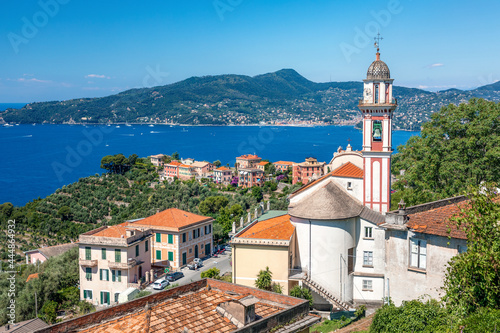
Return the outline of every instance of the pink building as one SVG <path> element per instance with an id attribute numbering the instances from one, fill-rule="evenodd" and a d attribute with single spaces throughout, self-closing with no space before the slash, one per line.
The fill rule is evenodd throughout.
<path id="1" fill-rule="evenodd" d="M 163 160 L 164 154 L 158 154 L 156 155 L 151 155 L 150 157 L 151 163 L 155 166 L 162 166 L 164 165 Z"/>
<path id="2" fill-rule="evenodd" d="M 240 168 L 238 171 L 238 186 L 244 188 L 250 188 L 254 186 L 263 186 L 264 182 L 264 173 L 262 170 L 254 168 Z"/>
<path id="3" fill-rule="evenodd" d="M 54 246 L 46 247 L 41 248 L 24 252 L 26 257 L 26 264 L 36 264 L 37 261 L 42 263 L 51 257 L 59 255 L 69 250 L 74 247 L 76 247 L 79 245 L 76 243 L 68 243 Z"/>
<path id="4" fill-rule="evenodd" d="M 223 184 L 226 185 L 230 183 L 232 179 L 232 171 L 231 169 L 224 166 L 223 166 L 216 169 L 215 169 L 213 173 L 214 175 L 214 181 L 219 184 Z"/>
<path id="5" fill-rule="evenodd" d="M 305 162 L 296 164 L 293 165 L 293 180 L 292 184 L 295 184 L 301 181 L 304 186 L 309 182 L 317 179 L 324 175 L 324 170 L 325 162 L 318 162 L 316 158 L 311 157 L 307 158 Z"/>
<path id="6" fill-rule="evenodd" d="M 282 171 L 283 172 L 289 170 L 291 170 L 294 164 L 294 162 L 284 161 L 278 161 L 273 163 L 275 166 L 276 170 Z"/>
<path id="7" fill-rule="evenodd" d="M 175 176 L 176 177 L 179 178 L 179 172 L 178 168 L 181 163 L 177 161 L 173 160 L 175 161 L 172 161 L 168 164 L 165 165 L 164 170 L 164 178 L 167 180 L 173 180 Z"/>
<path id="8" fill-rule="evenodd" d="M 236 158 L 236 164 L 238 169 L 241 168 L 255 168 L 257 163 L 261 162 L 262 158 L 261 158 L 256 155 L 252 155 L 248 154 L 249 155 L 243 155 L 239 157 Z"/>
<path id="9" fill-rule="evenodd" d="M 209 162 L 197 162 L 199 161 L 195 162 L 190 165 L 193 169 L 197 176 L 204 178 L 208 176 L 209 172 L 213 170 L 213 164 Z"/>

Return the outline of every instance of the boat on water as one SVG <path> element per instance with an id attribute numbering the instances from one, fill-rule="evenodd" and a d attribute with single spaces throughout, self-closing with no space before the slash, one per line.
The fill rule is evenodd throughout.
<path id="1" fill-rule="evenodd" d="M 147 125 L 150 127 L 154 127 L 154 125 L 152 124 Z"/>
<path id="2" fill-rule="evenodd" d="M 131 125 L 127 123 L 126 122 L 125 126 L 129 127 L 133 126 Z"/>
<path id="3" fill-rule="evenodd" d="M 120 128 L 119 124 L 118 126 L 117 124 L 116 128 Z"/>

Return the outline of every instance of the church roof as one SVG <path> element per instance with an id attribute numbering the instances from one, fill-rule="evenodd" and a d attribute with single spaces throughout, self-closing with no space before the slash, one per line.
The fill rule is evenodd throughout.
<path id="1" fill-rule="evenodd" d="M 338 184 L 334 181 L 330 181 L 325 185 L 315 191 L 306 197 L 295 203 L 290 204 L 289 209 L 289 215 L 296 217 L 305 219 L 324 220 L 340 220 L 355 217 L 360 215 L 364 208 L 361 202 L 360 202 L 350 195 Z"/>
<path id="2" fill-rule="evenodd" d="M 386 79 L 390 79 L 390 71 L 386 63 L 380 60 L 380 55 L 381 54 L 377 53 L 377 58 L 369 67 L 367 73 L 367 80 L 373 80 L 382 79 L 382 80 Z"/>
<path id="3" fill-rule="evenodd" d="M 342 177 L 357 178 L 363 178 L 363 170 L 358 167 L 352 163 L 351 162 L 347 162 L 339 167 L 333 171 L 331 173 L 332 176 Z"/>

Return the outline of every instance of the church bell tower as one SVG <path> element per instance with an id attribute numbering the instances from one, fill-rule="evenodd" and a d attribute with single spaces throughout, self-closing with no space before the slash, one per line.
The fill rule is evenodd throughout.
<path id="1" fill-rule="evenodd" d="M 388 66 L 380 60 L 379 43 L 381 38 L 379 34 L 374 45 L 377 49 L 376 60 L 369 66 L 364 84 L 363 98 L 358 103 L 363 116 L 363 167 L 364 171 L 363 200 L 364 205 L 374 210 L 384 214 L 390 209 L 391 187 L 391 165 L 392 143 L 392 115 L 397 106 L 397 101 L 393 98 L 392 91 L 393 79 L 390 78 L 390 72 Z"/>

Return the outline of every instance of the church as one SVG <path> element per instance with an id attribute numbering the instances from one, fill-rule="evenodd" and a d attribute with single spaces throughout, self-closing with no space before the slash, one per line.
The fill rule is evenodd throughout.
<path id="1" fill-rule="evenodd" d="M 363 95 L 358 106 L 363 116 L 362 151 L 354 151 L 349 144 L 345 150 L 339 148 L 325 168 L 330 171 L 320 178 L 308 183 L 290 195 L 288 211 L 279 212 L 273 211 L 265 214 L 236 233 L 231 242 L 233 246 L 233 282 L 253 287 L 259 270 L 269 267 L 273 275 L 273 281 L 281 285 L 285 294 L 296 285 L 308 287 L 318 299 L 325 300 L 335 308 L 348 309 L 358 304 L 380 305 L 390 297 L 396 304 L 427 294 L 435 298 L 440 297 L 439 290 L 444 276 L 446 262 L 466 247 L 465 234 L 458 232 L 449 237 L 442 228 L 459 202 L 464 201 L 462 197 L 449 199 L 408 208 L 402 202 L 398 211 L 390 211 L 391 189 L 392 119 L 398 103 L 393 96 L 393 82 L 388 65 L 380 59 L 380 53 L 377 42 L 376 59 L 369 66 L 364 84 Z M 434 218 L 433 210 L 440 210 L 439 218 Z"/>

